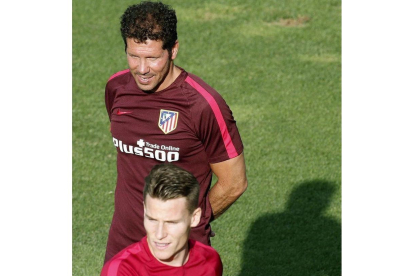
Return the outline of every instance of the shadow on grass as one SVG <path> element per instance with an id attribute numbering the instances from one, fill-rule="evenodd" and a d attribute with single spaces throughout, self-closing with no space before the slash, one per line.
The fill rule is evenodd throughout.
<path id="1" fill-rule="evenodd" d="M 243 247 L 243 264 L 240 276 L 253 275 L 257 276 L 272 275 L 283 276 L 287 275 L 296 276 L 310 275 L 315 276 L 330 276 L 341 275 L 341 225 L 336 221 L 323 215 L 324 210 L 328 207 L 333 194 L 337 189 L 334 183 L 316 180 L 303 183 L 293 190 L 288 202 L 286 210 L 281 213 L 264 215 L 256 220 L 252 225 Z"/>

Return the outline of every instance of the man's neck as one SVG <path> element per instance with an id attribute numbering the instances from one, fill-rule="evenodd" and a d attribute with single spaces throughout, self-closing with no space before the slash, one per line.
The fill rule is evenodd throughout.
<path id="1" fill-rule="evenodd" d="M 188 262 L 190 253 L 189 250 L 189 242 L 187 242 L 186 246 L 179 252 L 176 253 L 172 259 L 167 261 L 163 261 L 155 257 L 149 245 L 149 249 L 152 256 L 160 262 L 166 265 L 174 267 L 180 267 L 184 265 Z"/>

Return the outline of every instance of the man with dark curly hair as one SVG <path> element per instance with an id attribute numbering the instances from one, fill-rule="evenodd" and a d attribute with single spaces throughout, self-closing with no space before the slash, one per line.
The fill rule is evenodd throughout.
<path id="1" fill-rule="evenodd" d="M 142 2 L 127 8 L 121 19 L 121 32 L 124 42 L 129 69 L 121 71 L 110 77 L 106 86 L 105 96 L 106 106 L 110 121 L 114 145 L 117 150 L 117 182 L 115 194 L 115 209 L 109 233 L 105 262 L 125 247 L 142 239 L 146 234 L 142 223 L 144 214 L 141 204 L 143 197 L 144 178 L 155 164 L 172 162 L 192 173 L 198 180 L 200 187 L 200 194 L 198 204 L 202 211 L 200 223 L 191 229 L 190 238 L 210 246 L 210 237 L 214 236 L 209 223 L 220 216 L 240 197 L 247 187 L 242 141 L 231 111 L 222 97 L 211 87 L 201 79 L 174 64 L 179 48 L 177 33 L 177 19 L 174 10 L 168 6 L 158 2 Z M 213 172 L 217 177 L 217 183 L 210 189 Z"/>
<path id="2" fill-rule="evenodd" d="M 201 217 L 201 210 L 198 206 L 199 190 L 199 184 L 196 178 L 189 172 L 175 165 L 166 163 L 156 165 L 145 179 L 144 196 L 144 226 L 147 234 L 140 241 L 129 246 L 119 252 L 110 260 L 106 262 L 101 272 L 101 276 L 166 275 L 189 275 L 218 276 L 222 275 L 223 268 L 219 254 L 211 247 L 189 238 L 190 229 L 197 226 Z"/>

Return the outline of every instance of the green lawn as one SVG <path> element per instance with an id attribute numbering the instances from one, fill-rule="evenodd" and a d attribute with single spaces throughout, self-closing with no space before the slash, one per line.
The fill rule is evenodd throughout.
<path id="1" fill-rule="evenodd" d="M 244 0 L 218 1 L 184 0 L 180 1 L 163 1 L 175 7 L 178 18 L 178 33 L 180 48 L 176 64 L 201 77 L 220 92 L 231 108 L 243 139 L 249 185 L 248 190 L 225 214 L 212 224 L 216 235 L 211 242 L 220 254 L 224 265 L 224 275 L 340 275 L 341 267 L 341 1 L 330 0 L 298 1 L 260 1 Z M 73 138 L 73 275 L 99 275 L 105 251 L 107 235 L 113 211 L 113 195 L 116 179 L 116 151 L 112 143 L 104 101 L 104 90 L 107 79 L 114 73 L 127 68 L 123 42 L 119 32 L 119 19 L 126 7 L 137 2 L 125 1 L 87 1 L 73 0 Z"/>

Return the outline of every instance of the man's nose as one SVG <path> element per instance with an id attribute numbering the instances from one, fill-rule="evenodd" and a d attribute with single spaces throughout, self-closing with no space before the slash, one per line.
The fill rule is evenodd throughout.
<path id="1" fill-rule="evenodd" d="M 166 231 L 164 223 L 159 223 L 157 228 L 156 231 L 156 238 L 159 240 L 161 240 L 166 237 Z"/>
<path id="2" fill-rule="evenodd" d="M 145 58 L 141 58 L 143 59 L 140 59 L 138 66 L 138 72 L 141 74 L 145 74 L 149 72 L 149 68 L 148 63 Z"/>

